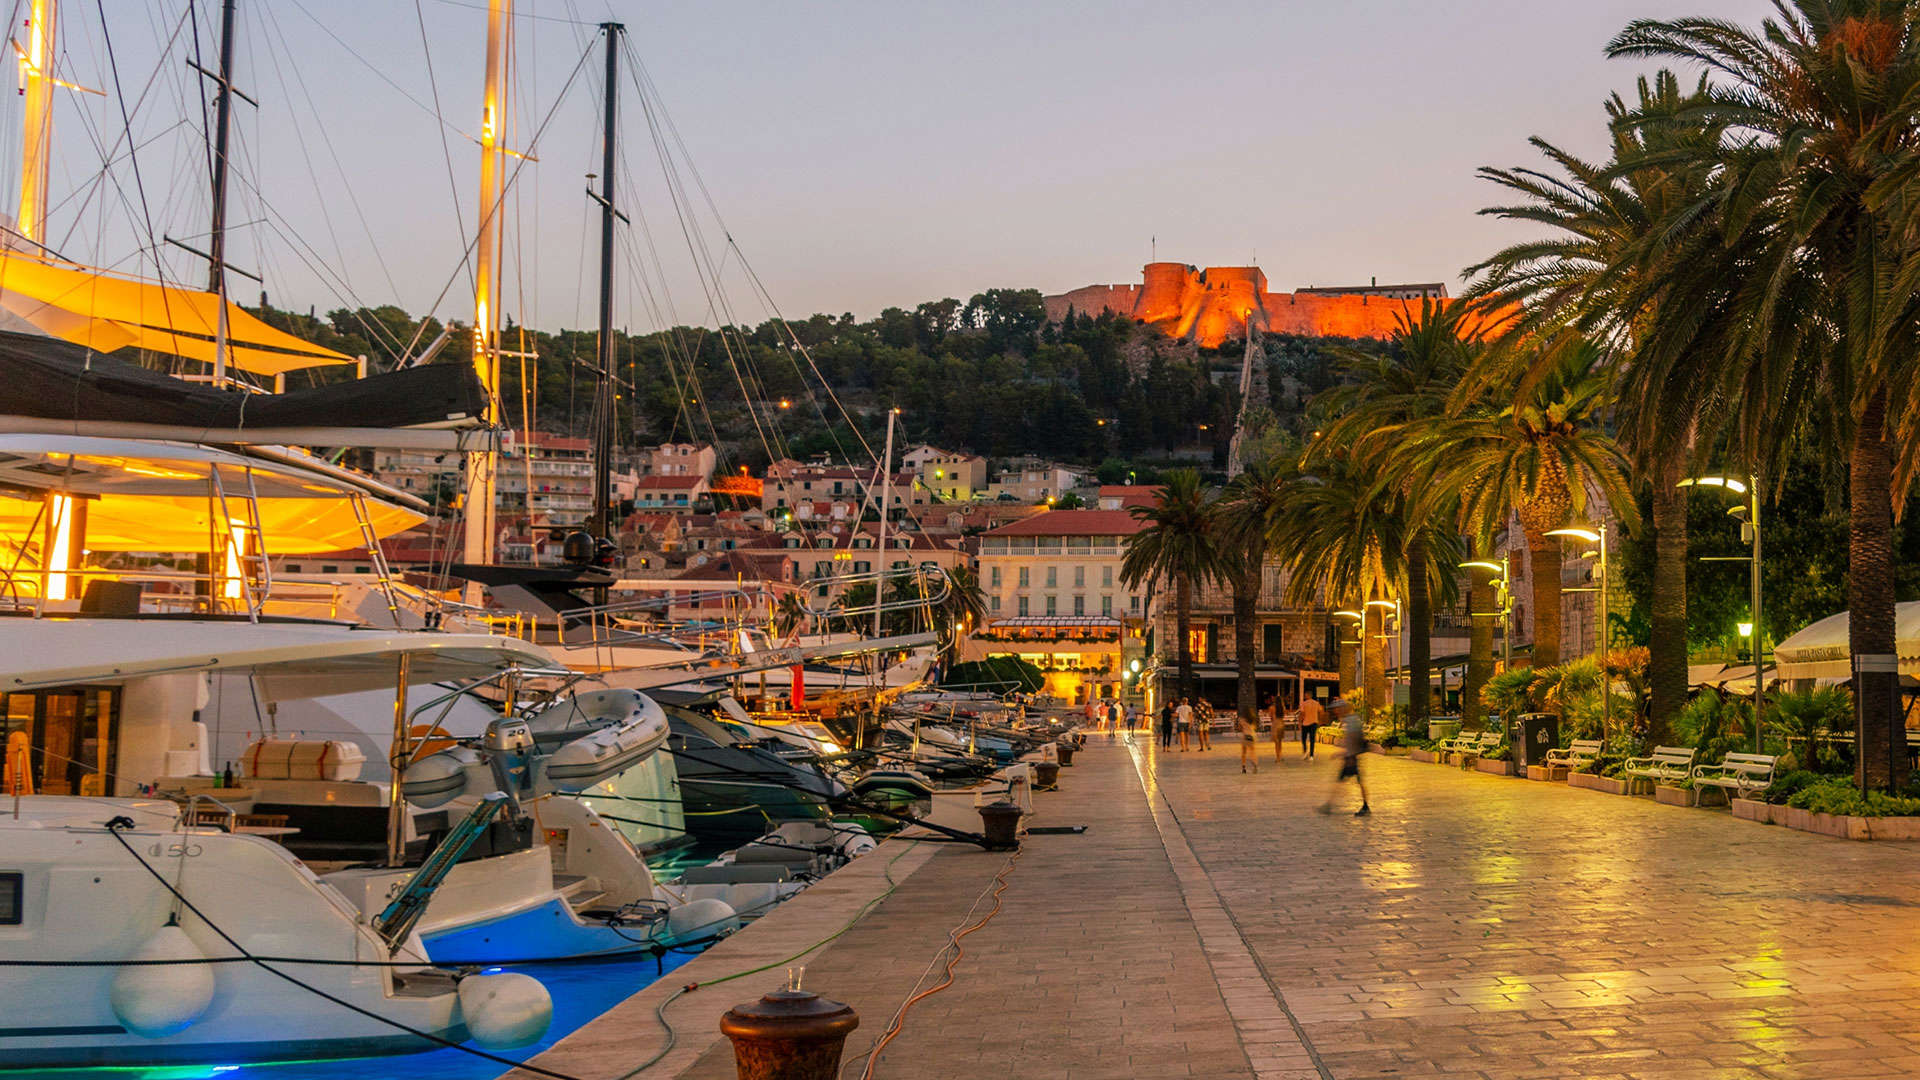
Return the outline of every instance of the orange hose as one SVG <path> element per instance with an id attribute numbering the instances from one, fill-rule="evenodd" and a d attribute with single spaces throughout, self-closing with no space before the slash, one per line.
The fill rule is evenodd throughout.
<path id="1" fill-rule="evenodd" d="M 984 927 L 1002 907 L 1001 895 L 1008 886 L 1007 877 L 1023 850 L 1016 848 L 996 877 L 996 886 L 992 894 L 993 907 L 977 921 L 948 935 L 952 953 L 946 964 L 943 981 L 913 995 L 903 1004 L 886 1031 L 868 1052 L 868 1059 L 860 1080 L 871 1080 L 881 1052 L 888 1043 L 903 1030 L 906 1014 L 914 1004 L 945 989 L 955 981 L 954 971 L 965 951 L 959 940 Z"/>

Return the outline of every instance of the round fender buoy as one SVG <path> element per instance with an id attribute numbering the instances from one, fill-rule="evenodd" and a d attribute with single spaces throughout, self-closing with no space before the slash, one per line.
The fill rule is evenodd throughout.
<path id="1" fill-rule="evenodd" d="M 551 997 L 543 984 L 533 977 L 518 972 L 486 975 L 472 975 L 462 979 L 458 986 L 458 999 L 465 1024 L 474 1042 L 487 1050 L 515 1049 L 535 1043 L 548 1031 L 553 1011 Z"/>
<path id="2" fill-rule="evenodd" d="M 109 999 L 115 1015 L 127 1029 L 145 1038 L 161 1038 L 183 1030 L 202 1017 L 214 996 L 215 978 L 210 964 L 177 963 L 122 967 L 110 984 Z M 205 960 L 205 955 L 178 924 L 169 924 L 159 929 L 130 958 L 138 960 Z"/>
<path id="3" fill-rule="evenodd" d="M 668 914 L 668 932 L 671 938 L 682 941 L 722 936 L 737 930 L 741 923 L 732 906 L 718 899 L 703 898 L 690 900 L 671 909 Z"/>

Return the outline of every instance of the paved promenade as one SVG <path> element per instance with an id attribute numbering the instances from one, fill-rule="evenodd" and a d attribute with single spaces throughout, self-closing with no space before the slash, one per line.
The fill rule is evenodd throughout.
<path id="1" fill-rule="evenodd" d="M 1350 783 L 1337 816 L 1315 814 L 1332 778 L 1332 761 L 1273 763 L 1266 743 L 1259 775 L 1241 775 L 1234 742 L 1186 755 L 1094 736 L 1055 792 L 1037 795 L 1038 824 L 1087 824 L 1084 836 L 1034 836 L 1006 874 L 1001 912 L 966 940 L 952 987 L 917 1004 L 875 1065 L 875 1078 L 1202 1077 L 1317 1080 L 1431 1076 L 1502 1078 L 1649 1077 L 1772 1080 L 1920 1075 L 1920 844 L 1856 843 L 1737 821 L 1725 815 L 1369 755 L 1374 814 L 1358 819 Z M 890 844 L 556 1046 L 538 1064 L 585 1078 L 618 1075 L 661 1047 L 654 1009 L 674 987 L 782 957 L 836 929 L 885 885 L 884 856 L 899 887 L 850 930 L 806 959 L 808 988 L 855 1005 L 863 1023 L 849 1041 L 847 1077 L 861 1076 L 866 1051 L 913 989 L 940 981 L 933 962 L 949 932 L 981 914 L 1006 857 L 965 847 Z M 681 1043 L 652 1075 L 717 1080 L 734 1076 L 730 1050 L 715 1030 L 718 1011 L 778 984 L 775 971 L 694 992 L 667 1009 Z"/>

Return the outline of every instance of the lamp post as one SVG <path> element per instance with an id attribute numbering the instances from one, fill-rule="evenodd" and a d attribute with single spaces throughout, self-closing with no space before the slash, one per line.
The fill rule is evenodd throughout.
<path id="1" fill-rule="evenodd" d="M 1471 569 L 1484 569 L 1496 575 L 1490 582 L 1496 589 L 1496 600 L 1499 610 L 1491 612 L 1468 612 L 1469 618 L 1493 617 L 1500 620 L 1504 667 L 1510 669 L 1512 664 L 1510 620 L 1512 605 L 1509 556 L 1504 553 L 1498 563 L 1488 560 L 1475 560 L 1459 563 L 1460 568 Z"/>
<path id="2" fill-rule="evenodd" d="M 1381 608 L 1392 613 L 1382 615 L 1383 623 L 1378 639 L 1383 643 L 1394 640 L 1398 630 L 1390 633 L 1386 621 L 1390 618 L 1394 621 L 1396 628 L 1404 626 L 1399 601 L 1386 599 L 1367 600 L 1366 608 Z M 1387 671 L 1395 658 L 1393 652 L 1383 650 L 1383 672 Z M 1405 661 L 1404 649 L 1398 658 L 1401 662 Z M 1365 636 L 1364 621 L 1360 632 Z M 1389 679 L 1389 695 L 1391 699 L 1391 683 Z M 1363 670 L 1363 696 L 1364 694 L 1364 668 Z M 1390 699 L 1389 708 L 1393 704 Z"/>
<path id="3" fill-rule="evenodd" d="M 1597 545 L 1597 552 L 1585 552 L 1582 557 L 1598 556 L 1597 575 L 1598 585 L 1592 588 L 1564 589 L 1563 592 L 1597 591 L 1598 595 L 1597 620 L 1595 639 L 1596 662 L 1601 674 L 1603 706 L 1603 732 L 1611 730 L 1611 679 L 1606 668 L 1606 654 L 1608 607 L 1608 555 L 1606 526 L 1600 525 L 1595 527 L 1571 526 L 1546 531 L 1547 536 L 1576 538 Z"/>
<path id="4" fill-rule="evenodd" d="M 1749 561 L 1750 619 L 1752 624 L 1754 681 L 1752 696 L 1754 740 L 1753 751 L 1758 754 L 1762 748 L 1763 667 L 1762 576 L 1762 535 L 1760 519 L 1759 486 L 1756 475 L 1749 474 L 1745 481 L 1733 477 L 1707 476 L 1684 479 L 1675 486 L 1720 487 L 1744 498 L 1742 502 L 1728 512 L 1742 521 L 1742 535 L 1749 543 L 1749 556 L 1706 557 L 1703 561 Z"/>

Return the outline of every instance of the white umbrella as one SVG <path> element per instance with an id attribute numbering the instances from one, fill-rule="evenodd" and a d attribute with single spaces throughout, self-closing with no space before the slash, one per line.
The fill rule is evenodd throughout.
<path id="1" fill-rule="evenodd" d="M 1779 642 L 1774 649 L 1778 677 L 1786 680 L 1809 679 L 1847 679 L 1851 677 L 1849 641 L 1849 613 L 1844 611 L 1815 622 Z M 1896 650 L 1900 674 L 1920 676 L 1920 601 L 1896 604 Z"/>

